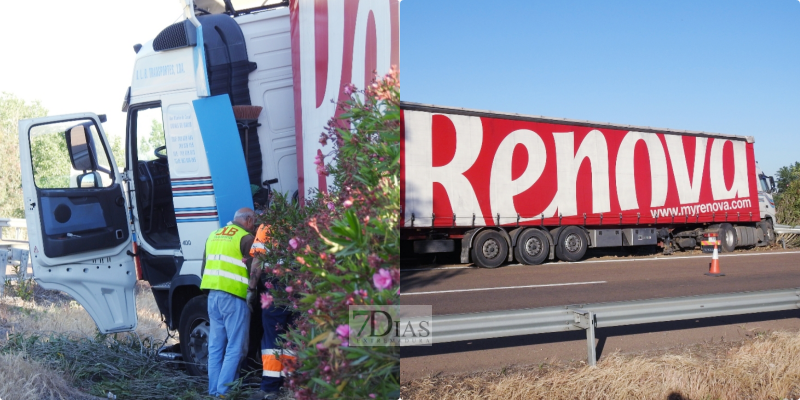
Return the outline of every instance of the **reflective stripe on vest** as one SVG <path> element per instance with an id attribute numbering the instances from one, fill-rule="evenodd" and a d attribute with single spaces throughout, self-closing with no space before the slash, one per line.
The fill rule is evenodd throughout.
<path id="1" fill-rule="evenodd" d="M 282 376 L 287 376 L 287 371 L 291 374 L 294 370 L 292 363 L 297 361 L 296 355 L 293 351 L 286 349 L 262 349 L 262 368 L 263 366 L 262 376 L 278 378 Z"/>
<path id="2" fill-rule="evenodd" d="M 229 225 L 211 233 L 206 243 L 206 253 L 205 268 L 201 283 L 201 289 L 221 290 L 244 299 L 247 295 L 248 281 L 248 269 L 242 260 L 241 241 L 249 233 L 244 229 L 235 225 Z"/>
<path id="3" fill-rule="evenodd" d="M 253 244 L 250 250 L 250 256 L 255 257 L 260 254 L 266 254 L 266 249 L 265 244 L 269 238 L 270 225 L 261 225 L 257 231 Z"/>

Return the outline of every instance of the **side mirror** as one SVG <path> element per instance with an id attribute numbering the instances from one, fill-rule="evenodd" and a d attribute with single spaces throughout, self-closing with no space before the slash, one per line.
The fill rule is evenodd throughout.
<path id="1" fill-rule="evenodd" d="M 95 146 L 90 132 L 91 122 L 87 122 L 68 129 L 65 133 L 68 150 L 72 165 L 75 170 L 84 171 L 93 171 L 97 169 L 97 160 Z"/>
<path id="2" fill-rule="evenodd" d="M 102 186 L 102 179 L 100 174 L 96 171 L 86 173 L 77 176 L 77 187 L 82 188 L 96 188 Z"/>

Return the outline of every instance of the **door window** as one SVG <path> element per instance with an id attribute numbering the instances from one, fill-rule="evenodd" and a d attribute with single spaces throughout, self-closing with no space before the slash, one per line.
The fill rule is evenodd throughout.
<path id="1" fill-rule="evenodd" d="M 30 130 L 31 158 L 34 181 L 37 187 L 41 189 L 76 188 L 88 188 L 109 187 L 115 181 L 107 151 L 99 135 L 97 127 L 91 119 L 72 120 L 34 126 Z"/>

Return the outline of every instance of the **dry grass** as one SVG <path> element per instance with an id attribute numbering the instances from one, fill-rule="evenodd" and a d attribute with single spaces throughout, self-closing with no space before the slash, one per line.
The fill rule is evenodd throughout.
<path id="1" fill-rule="evenodd" d="M 62 374 L 34 361 L 26 359 L 20 354 L 0 354 L 0 399 L 65 399 L 92 399 L 96 397 L 84 394 L 72 388 Z"/>
<path id="2" fill-rule="evenodd" d="M 696 349 L 687 349 L 678 354 L 666 354 L 651 356 L 612 354 L 603 358 L 596 367 L 544 365 L 509 371 L 445 377 L 431 377 L 403 383 L 401 393 L 403 398 L 414 399 L 635 399 L 779 399 L 800 397 L 800 333 L 775 332 L 761 335 L 743 342 L 721 346 L 711 351 L 696 352 Z"/>
<path id="3" fill-rule="evenodd" d="M 69 337 L 78 338 L 93 338 L 97 331 L 94 321 L 81 305 L 62 293 L 43 290 L 36 287 L 33 301 L 24 301 L 17 297 L 5 296 L 0 298 L 0 346 L 6 341 L 9 334 L 17 333 L 45 335 L 54 334 L 65 334 Z M 0 354 L 0 399 L 96 399 L 96 397 L 80 392 L 69 384 L 71 377 L 27 357 L 20 353 L 15 354 Z M 145 285 L 137 288 L 138 327 L 136 331 L 141 339 L 150 338 L 163 342 L 166 337 L 166 331 L 149 287 Z"/>
<path id="4" fill-rule="evenodd" d="M 37 289 L 33 301 L 25 301 L 17 297 L 0 297 L 0 331 L 4 328 L 11 332 L 40 333 L 66 333 L 75 337 L 93 337 L 97 331 L 95 323 L 83 307 L 66 295 L 41 290 Z M 136 331 L 142 338 L 150 337 L 160 340 L 166 339 L 166 327 L 162 322 L 154 299 L 149 287 L 145 284 L 137 290 L 136 298 L 138 318 L 138 325 Z M 46 295 L 47 301 L 41 301 Z"/>

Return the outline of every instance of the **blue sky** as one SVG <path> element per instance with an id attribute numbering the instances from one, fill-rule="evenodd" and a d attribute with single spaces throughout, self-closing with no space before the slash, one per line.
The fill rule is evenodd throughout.
<path id="1" fill-rule="evenodd" d="M 488 110 L 626 124 L 754 136 L 756 160 L 767 174 L 775 174 L 778 168 L 800 160 L 800 2 L 796 0 L 741 1 L 572 1 L 540 1 L 406 0 L 401 2 L 401 98 L 405 101 Z"/>

